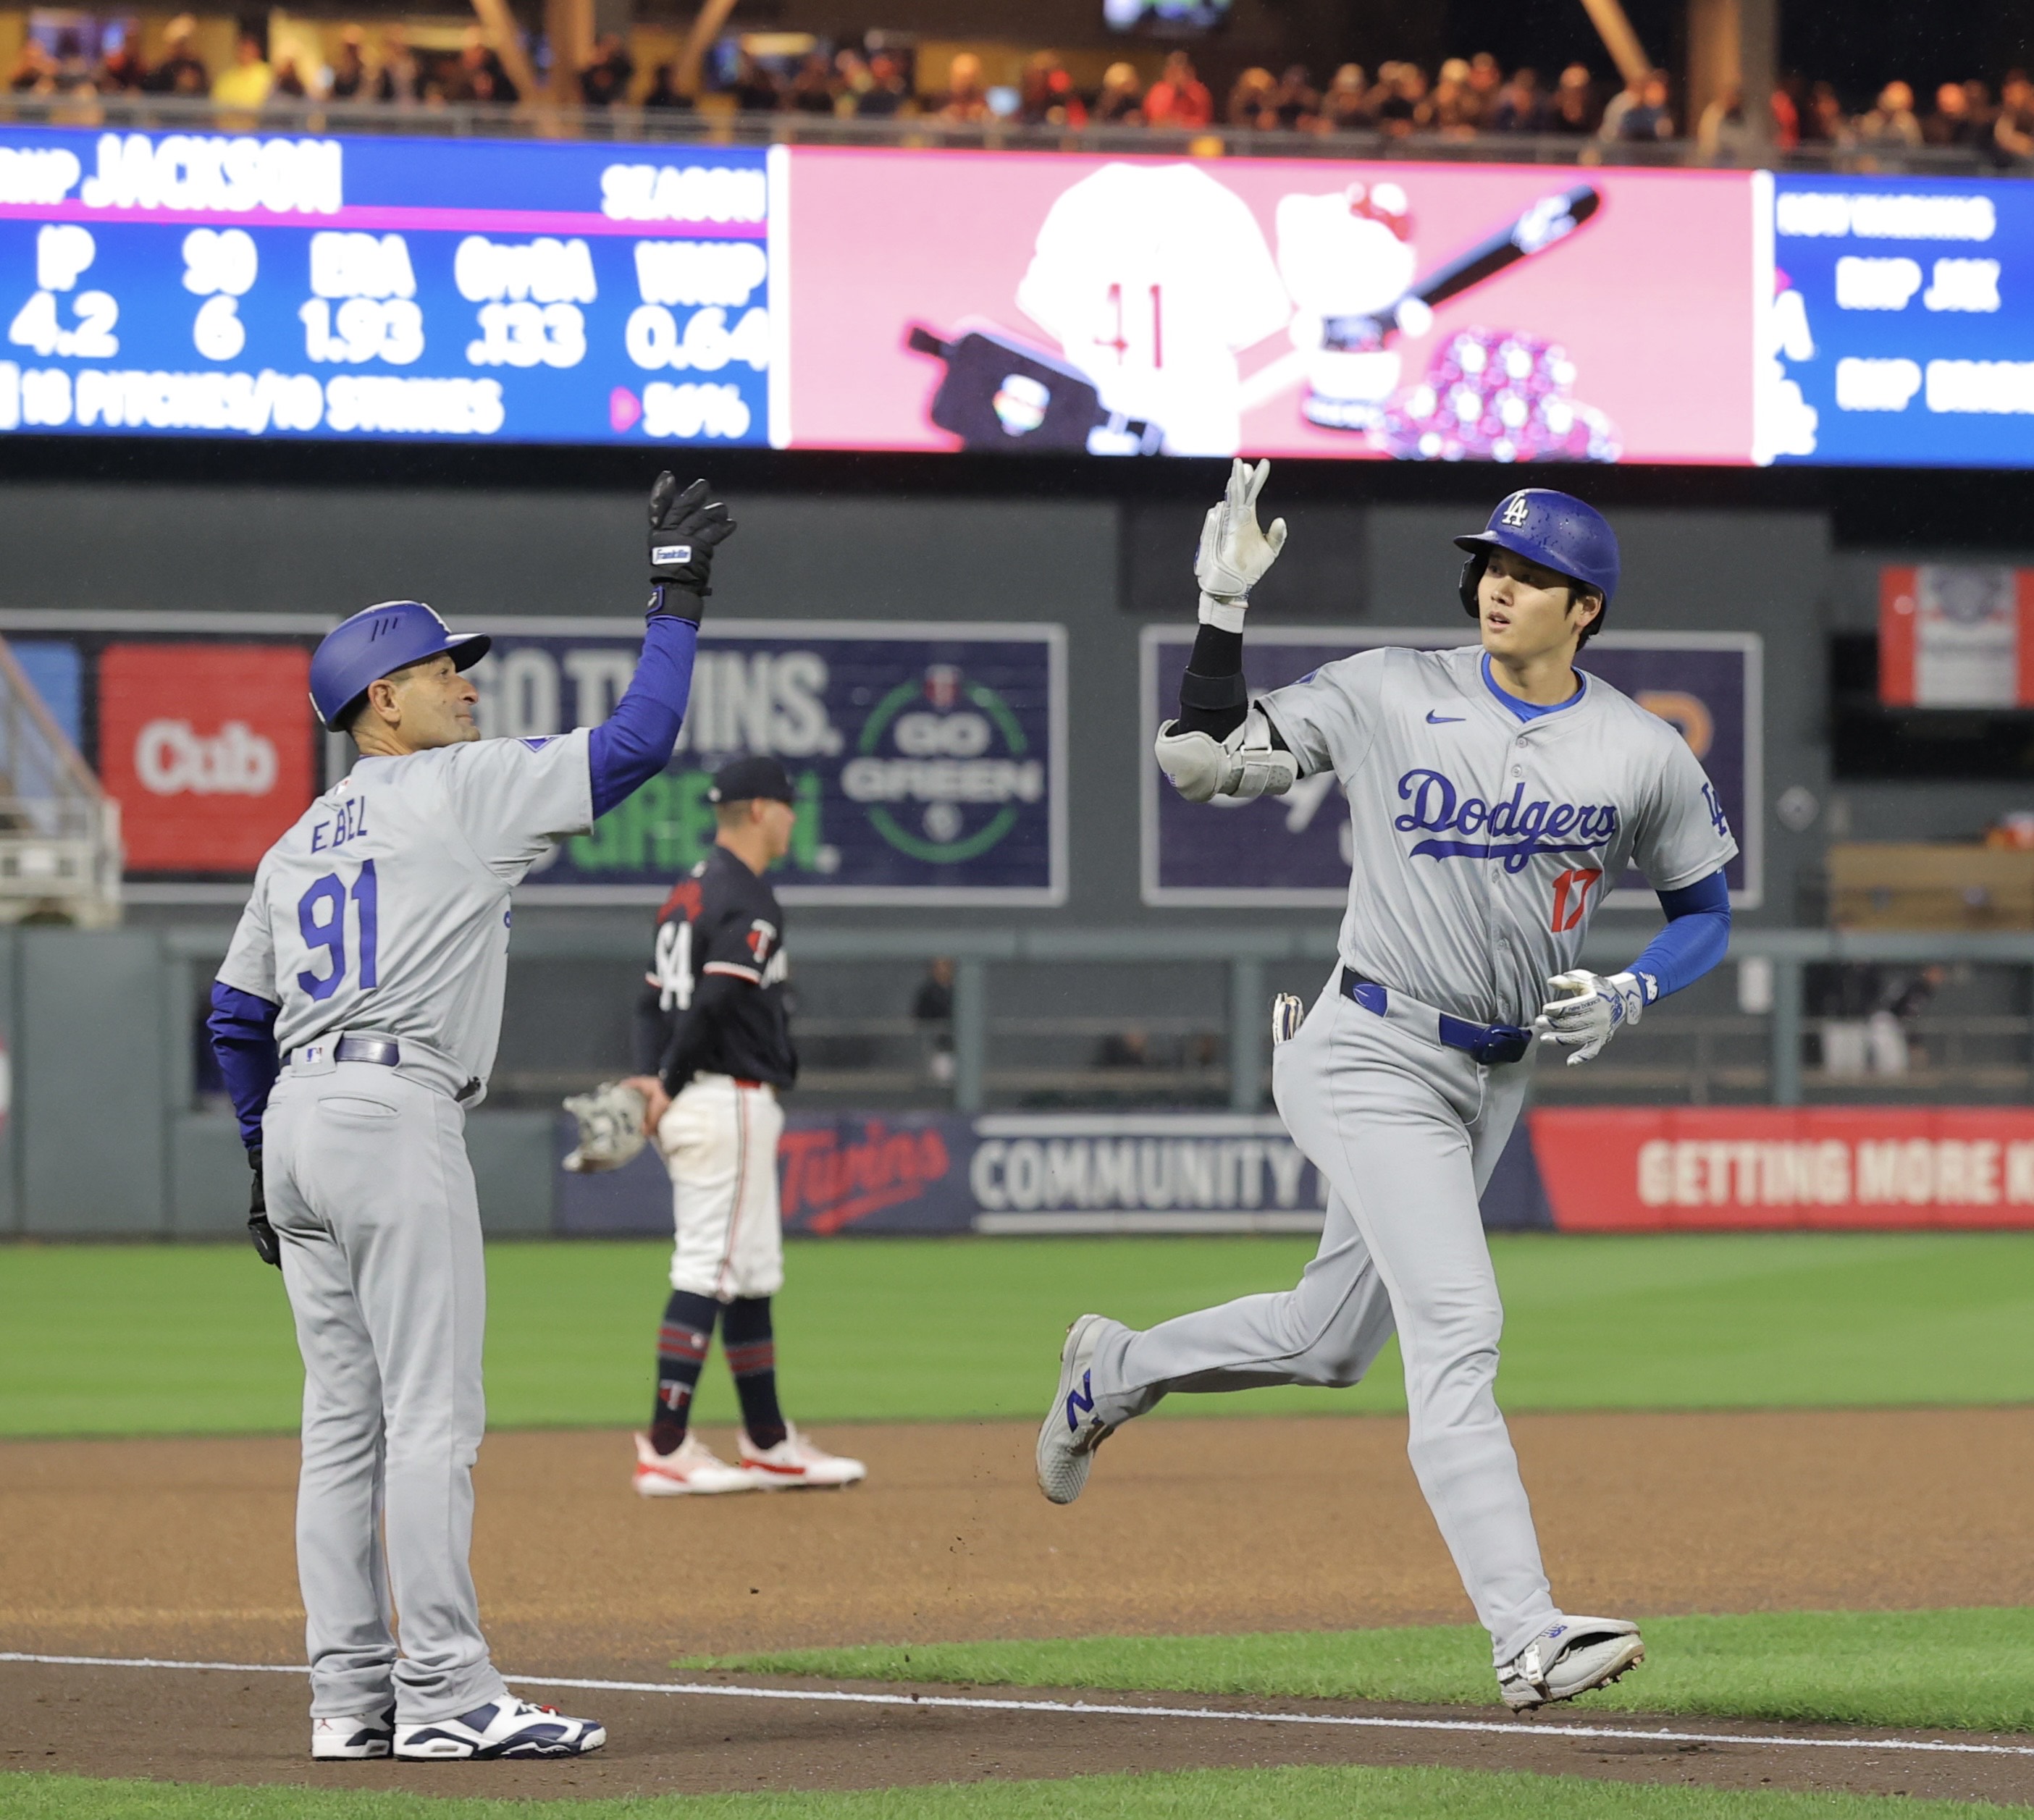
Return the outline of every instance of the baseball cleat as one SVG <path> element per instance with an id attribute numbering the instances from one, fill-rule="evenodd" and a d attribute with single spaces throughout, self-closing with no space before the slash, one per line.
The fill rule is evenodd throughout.
<path id="1" fill-rule="evenodd" d="M 396 1726 L 393 1756 L 403 1760 L 483 1760 L 576 1756 L 599 1749 L 607 1741 L 605 1729 L 599 1722 L 565 1717 L 552 1707 L 535 1705 L 505 1694 L 504 1698 L 456 1718 Z"/>
<path id="2" fill-rule="evenodd" d="M 1529 1710 L 1610 1684 L 1644 1660 L 1644 1648 L 1637 1626 L 1626 1620 L 1565 1616 L 1548 1627 L 1518 1656 L 1497 1672 L 1505 1704 L 1514 1710 Z"/>
<path id="3" fill-rule="evenodd" d="M 1062 1349 L 1059 1383 L 1053 1403 L 1039 1432 L 1035 1456 L 1038 1484 L 1049 1501 L 1062 1505 L 1072 1503 L 1085 1488 L 1094 1452 L 1115 1428 L 1096 1415 L 1090 1375 L 1090 1361 L 1107 1318 L 1090 1313 L 1079 1317 L 1070 1327 Z"/>
<path id="4" fill-rule="evenodd" d="M 633 1476 L 634 1489 L 645 1497 L 661 1497 L 734 1492 L 751 1489 L 754 1482 L 747 1472 L 722 1462 L 694 1435 L 689 1433 L 679 1447 L 669 1455 L 657 1454 L 646 1435 L 636 1435 L 637 1458 Z"/>
<path id="5" fill-rule="evenodd" d="M 738 1459 L 745 1484 L 764 1490 L 800 1487 L 843 1487 L 865 1479 L 867 1468 L 860 1460 L 830 1454 L 804 1436 L 794 1426 L 787 1424 L 786 1439 L 767 1450 L 756 1447 L 744 1429 L 738 1436 Z"/>
<path id="6" fill-rule="evenodd" d="M 376 1713 L 313 1718 L 310 1756 L 317 1760 L 343 1760 L 387 1758 L 391 1754 L 396 1724 L 393 1706 Z"/>

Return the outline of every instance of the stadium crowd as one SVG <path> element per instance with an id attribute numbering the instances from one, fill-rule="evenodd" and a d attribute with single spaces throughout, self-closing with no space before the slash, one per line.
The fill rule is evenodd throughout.
<path id="1" fill-rule="evenodd" d="M 1490 52 L 1444 60 L 1434 73 L 1410 61 L 1342 64 L 1323 85 L 1305 65 L 1244 69 L 1219 101 L 1184 49 L 1170 53 L 1158 79 L 1146 84 L 1129 61 L 1112 63 L 1097 88 L 1083 92 L 1054 51 L 1031 54 L 1014 86 L 989 84 L 978 54 L 953 56 L 942 88 L 920 93 L 907 55 L 892 50 L 844 48 L 779 68 L 740 52 L 720 90 L 738 113 L 862 118 L 919 118 L 957 126 L 1109 126 L 1473 139 L 1489 136 L 1544 135 L 1626 143 L 1694 139 L 1706 156 L 1728 160 L 1750 150 L 1752 138 L 1739 96 L 1729 92 L 1689 119 L 1663 69 L 1606 84 L 1579 62 L 1547 77 L 1530 66 L 1505 71 Z M 87 58 L 76 32 L 26 41 L 10 81 L 13 93 L 55 96 L 131 92 L 212 99 L 238 108 L 296 99 L 422 107 L 516 103 L 519 90 L 478 26 L 467 29 L 458 52 L 412 51 L 399 22 L 379 27 L 372 48 L 359 25 L 345 26 L 334 61 L 311 69 L 302 57 L 271 56 L 258 28 L 242 30 L 231 63 L 215 73 L 194 50 L 195 19 L 186 14 L 169 22 L 159 57 L 145 66 L 132 37 L 110 32 L 99 58 Z M 1983 80 L 1942 82 L 1926 110 L 1908 81 L 1891 80 L 1862 108 L 1850 107 L 1830 83 L 1789 75 L 1773 97 L 1772 141 L 1781 150 L 1811 145 L 1867 153 L 1935 147 L 1985 153 L 2002 165 L 2034 159 L 2034 82 L 2016 68 L 1994 89 Z M 698 106 L 666 62 L 638 89 L 636 66 L 622 37 L 607 36 L 576 76 L 580 101 L 591 110 L 626 104 L 681 112 Z"/>

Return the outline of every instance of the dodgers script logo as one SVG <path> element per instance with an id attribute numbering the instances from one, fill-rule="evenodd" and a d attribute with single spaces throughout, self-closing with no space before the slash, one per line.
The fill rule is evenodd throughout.
<path id="1" fill-rule="evenodd" d="M 1440 859 L 1458 857 L 1499 860 L 1508 873 L 1518 873 L 1537 854 L 1585 853 L 1604 846 L 1617 831 L 1619 815 L 1615 805 L 1553 804 L 1544 798 L 1526 802 L 1522 782 L 1495 805 L 1460 793 L 1452 782 L 1438 770 L 1410 770 L 1398 779 L 1398 795 L 1412 806 L 1393 822 L 1398 831 L 1487 837 L 1484 839 L 1424 839 L 1413 845 L 1410 853 Z"/>

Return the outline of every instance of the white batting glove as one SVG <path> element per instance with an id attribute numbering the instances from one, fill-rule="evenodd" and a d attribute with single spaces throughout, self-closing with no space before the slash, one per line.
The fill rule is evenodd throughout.
<path id="1" fill-rule="evenodd" d="M 1203 524 L 1195 565 L 1203 621 L 1240 632 L 1249 591 L 1274 562 L 1287 537 L 1284 520 L 1274 520 L 1267 531 L 1257 522 L 1257 498 L 1268 477 L 1270 462 L 1262 460 L 1254 467 L 1239 459 L 1233 460 L 1222 502 L 1208 512 Z"/>
<path id="2" fill-rule="evenodd" d="M 1550 996 L 1533 1026 L 1541 1041 L 1574 1050 L 1567 1059 L 1571 1067 L 1598 1055 L 1619 1028 L 1639 1022 L 1646 1004 L 1646 990 L 1638 978 L 1629 971 L 1606 978 L 1579 968 L 1552 977 L 1547 983 Z"/>

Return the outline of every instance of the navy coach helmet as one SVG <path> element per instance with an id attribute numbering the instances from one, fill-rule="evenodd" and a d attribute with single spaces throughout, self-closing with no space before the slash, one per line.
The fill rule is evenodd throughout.
<path id="1" fill-rule="evenodd" d="M 349 617 L 325 636 L 313 656 L 310 671 L 311 701 L 327 730 L 342 731 L 374 681 L 409 665 L 443 653 L 451 653 L 456 669 L 464 671 L 488 652 L 492 640 L 485 635 L 455 636 L 430 606 L 415 601 L 394 601 L 374 605 Z"/>
<path id="2" fill-rule="evenodd" d="M 1604 516 L 1578 498 L 1554 490 L 1533 488 L 1515 491 L 1498 504 L 1483 532 L 1454 538 L 1456 546 L 1470 554 L 1460 576 L 1459 595 L 1467 613 L 1478 614 L 1477 589 L 1492 550 L 1503 548 L 1580 583 L 1602 595 L 1606 611 L 1618 585 L 1620 569 L 1618 540 Z M 1600 613 L 1590 631 L 1601 629 L 1604 615 Z"/>

